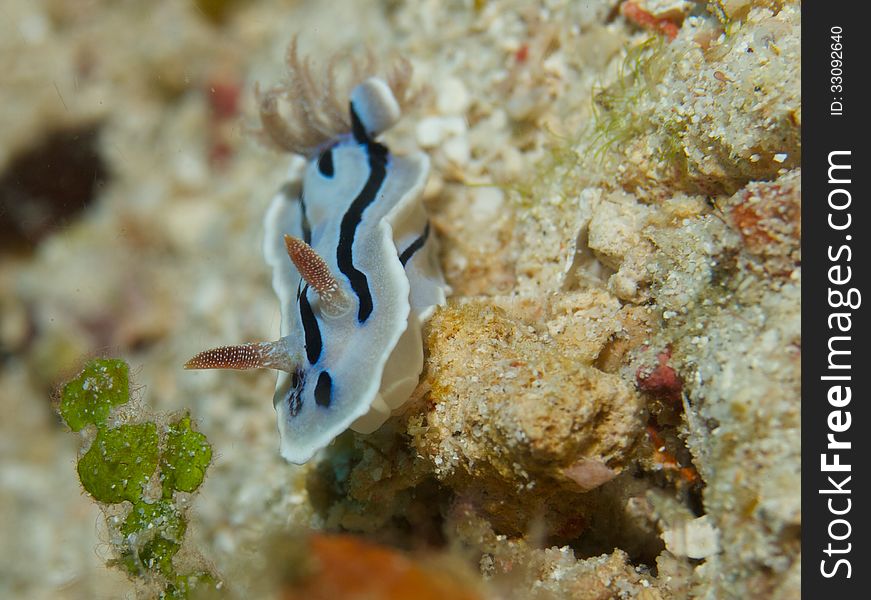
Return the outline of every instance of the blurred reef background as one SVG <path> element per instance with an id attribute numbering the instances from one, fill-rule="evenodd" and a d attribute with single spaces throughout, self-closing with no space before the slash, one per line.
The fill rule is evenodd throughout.
<path id="1" fill-rule="evenodd" d="M 95 356 L 121 357 L 131 365 L 132 409 L 165 440 L 190 424 L 211 443 L 211 467 L 184 515 L 184 545 L 168 559 L 180 573 L 195 563 L 222 581 L 216 598 L 399 598 L 562 599 L 798 598 L 800 589 L 801 20 L 798 2 L 783 0 L 575 0 L 521 1 L 271 0 L 5 0 L 0 11 L 0 527 L 0 598 L 152 598 L 155 587 L 105 563 L 118 559 L 117 535 L 103 515 L 129 521 L 133 497 L 99 505 L 79 481 L 76 465 L 95 433 L 72 433 L 57 414 L 61 386 Z M 282 81 L 286 44 L 299 32 L 301 51 L 325 68 L 330 56 L 373 50 L 386 67 L 396 55 L 411 60 L 420 97 L 385 140 L 396 153 L 422 147 L 433 163 L 424 199 L 442 245 L 441 263 L 454 294 L 425 327 L 426 368 L 413 401 L 372 436 L 346 433 L 311 463 L 299 468 L 280 459 L 272 399 L 274 372 L 184 372 L 183 362 L 205 347 L 278 337 L 278 306 L 260 250 L 263 212 L 285 178 L 289 158 L 257 144 L 254 88 Z"/>

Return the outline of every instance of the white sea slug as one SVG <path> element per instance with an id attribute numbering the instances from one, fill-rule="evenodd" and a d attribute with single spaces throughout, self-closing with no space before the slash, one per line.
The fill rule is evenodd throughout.
<path id="1" fill-rule="evenodd" d="M 445 298 L 445 284 L 437 261 L 435 240 L 420 200 L 430 164 L 423 152 L 397 157 L 375 139 L 398 121 L 410 74 L 410 66 L 403 60 L 386 80 L 369 76 L 351 90 L 349 108 L 336 98 L 331 66 L 325 91 L 316 89 L 308 62 L 298 60 L 295 41 L 289 49 L 290 81 L 286 87 L 272 89 L 260 98 L 263 132 L 279 147 L 304 157 L 306 164 L 292 167 L 290 179 L 272 201 L 265 218 L 264 255 L 273 270 L 273 285 L 281 304 L 281 336 L 277 341 L 250 343 L 207 350 L 190 359 L 185 368 L 270 368 L 280 370 L 273 402 L 277 413 L 281 456 L 301 465 L 348 427 L 364 434 L 376 430 L 416 388 L 423 363 L 421 324 Z M 280 116 L 277 101 L 283 97 L 290 101 L 289 118 Z"/>

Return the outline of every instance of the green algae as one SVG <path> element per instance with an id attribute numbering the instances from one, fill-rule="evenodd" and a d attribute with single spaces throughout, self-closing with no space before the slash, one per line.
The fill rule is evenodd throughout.
<path id="1" fill-rule="evenodd" d="M 204 589 L 208 587 L 216 590 L 221 588 L 221 582 L 213 575 L 205 571 L 198 571 L 193 573 L 177 577 L 168 583 L 166 588 L 159 596 L 161 600 L 180 600 L 189 598 L 195 591 Z"/>
<path id="2" fill-rule="evenodd" d="M 623 147 L 628 141 L 643 135 L 654 129 L 655 125 L 647 115 L 638 112 L 638 107 L 643 104 L 642 99 L 647 96 L 655 96 L 657 85 L 664 75 L 668 64 L 664 58 L 666 45 L 661 38 L 654 36 L 628 50 L 615 82 L 606 88 L 600 89 L 594 95 L 594 128 L 591 146 L 594 156 L 601 158 L 609 151 Z"/>
<path id="3" fill-rule="evenodd" d="M 129 401 L 129 367 L 124 361 L 112 359 L 97 359 L 90 362 L 80 374 L 63 387 L 59 409 L 61 417 L 73 431 L 79 431 L 89 424 L 103 427 L 112 409 Z"/>
<path id="4" fill-rule="evenodd" d="M 135 502 L 142 498 L 144 489 L 157 467 L 158 457 L 158 438 L 156 424 L 148 422 L 140 424 L 125 424 L 116 428 L 99 430 L 96 438 L 89 449 L 79 460 L 77 468 L 82 485 L 96 500 L 108 503 L 117 503 L 127 500 Z"/>
<path id="5" fill-rule="evenodd" d="M 120 529 L 121 533 L 126 536 L 142 533 L 156 528 L 172 539 L 181 539 L 186 531 L 187 523 L 173 502 L 162 500 L 155 503 L 137 502 L 128 514 Z"/>
<path id="6" fill-rule="evenodd" d="M 169 426 L 166 438 L 165 448 L 161 458 L 161 471 L 163 479 L 164 497 L 171 497 L 173 491 L 194 492 L 202 483 L 205 476 L 205 471 L 211 461 L 212 451 L 204 435 L 191 429 L 190 415 L 186 415 Z"/>
<path id="7" fill-rule="evenodd" d="M 107 515 L 127 514 L 122 519 L 115 516 L 107 520 L 114 557 L 107 562 L 125 571 L 142 586 L 152 590 L 156 581 L 162 587 L 157 597 L 182 599 L 190 597 L 194 589 L 219 586 L 219 579 L 207 569 L 190 567 L 190 551 L 183 550 L 185 535 L 188 529 L 187 502 L 176 497 L 175 492 L 194 493 L 203 482 L 212 457 L 212 449 L 205 435 L 194 430 L 189 412 L 175 418 L 137 415 L 136 407 L 127 408 L 118 416 L 119 424 L 111 423 L 109 418 L 113 410 L 130 401 L 129 367 L 123 360 L 97 359 L 88 363 L 79 375 L 63 386 L 58 411 L 72 431 L 82 431 L 93 440 L 87 450 L 78 460 L 77 469 L 83 488 L 102 505 Z M 179 572 L 174 559 L 180 553 L 185 554 L 185 572 Z M 156 480 L 161 482 L 161 487 L 151 484 Z"/>

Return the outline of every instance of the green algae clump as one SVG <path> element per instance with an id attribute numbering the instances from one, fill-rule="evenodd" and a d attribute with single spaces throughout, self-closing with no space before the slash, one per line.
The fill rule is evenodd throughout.
<path id="1" fill-rule="evenodd" d="M 118 503 L 124 500 L 135 502 L 142 498 L 144 488 L 155 471 L 158 459 L 158 438 L 155 423 L 148 422 L 140 424 L 126 424 L 113 429 L 100 430 L 90 448 L 79 460 L 77 468 L 82 485 L 96 500 L 108 503 Z"/>
<path id="2" fill-rule="evenodd" d="M 121 526 L 120 532 L 125 536 L 141 533 L 152 528 L 157 527 L 172 539 L 180 539 L 186 531 L 186 522 L 172 501 L 161 500 L 153 503 L 140 502 L 135 504 Z"/>
<path id="3" fill-rule="evenodd" d="M 206 469 L 211 462 L 212 450 L 204 434 L 191 430 L 191 420 L 188 414 L 169 426 L 167 434 L 165 449 L 161 457 L 161 471 L 163 478 L 163 497 L 171 497 L 174 490 L 186 492 L 193 492 L 200 486 L 204 479 Z"/>
<path id="4" fill-rule="evenodd" d="M 97 359 L 88 363 L 79 375 L 63 386 L 58 411 L 72 431 L 80 431 L 92 442 L 78 460 L 77 469 L 82 486 L 101 506 L 106 516 L 113 556 L 107 563 L 125 571 L 149 598 L 159 587 L 158 598 L 188 598 L 196 588 L 219 586 L 220 579 L 184 542 L 188 526 L 188 502 L 175 497 L 175 491 L 194 493 L 202 483 L 212 458 L 212 448 L 203 434 L 193 430 L 189 412 L 177 417 L 145 415 L 135 404 L 120 411 L 109 420 L 113 410 L 130 401 L 129 367 L 123 360 Z M 186 568 L 177 570 L 175 558 L 178 554 Z"/>
<path id="5" fill-rule="evenodd" d="M 63 388 L 59 408 L 60 415 L 68 426 L 74 431 L 79 431 L 89 424 L 93 424 L 100 428 L 104 426 L 109 414 L 112 409 L 129 401 L 129 367 L 123 360 L 111 359 L 95 359 L 86 365 L 85 369 L 74 379 L 68 382 Z"/>

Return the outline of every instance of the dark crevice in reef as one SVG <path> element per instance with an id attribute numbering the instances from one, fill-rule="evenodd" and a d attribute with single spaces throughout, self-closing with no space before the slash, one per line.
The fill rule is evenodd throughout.
<path id="1" fill-rule="evenodd" d="M 700 517 L 706 514 L 706 510 L 704 506 L 703 495 L 703 486 L 694 486 L 686 492 L 687 495 L 686 502 L 690 509 L 696 517 Z"/>
<path id="2" fill-rule="evenodd" d="M 0 175 L 0 252 L 31 252 L 43 238 L 71 221 L 96 198 L 109 178 L 108 168 L 98 149 L 99 124 L 92 123 L 81 127 L 57 129 L 48 132 L 36 144 L 14 156 Z"/>
<path id="3" fill-rule="evenodd" d="M 325 530 L 337 532 L 351 532 L 374 542 L 408 550 L 444 548 L 446 542 L 444 531 L 444 514 L 453 496 L 452 492 L 426 473 L 407 448 L 388 433 L 380 432 L 367 436 L 346 432 L 327 447 L 307 476 L 306 487 L 312 507 L 324 520 Z"/>
<path id="4" fill-rule="evenodd" d="M 657 557 L 664 550 L 664 544 L 657 529 L 653 524 L 630 516 L 625 509 L 628 499 L 639 497 L 639 489 L 650 484 L 646 480 L 637 478 L 631 473 L 626 473 L 617 479 L 615 484 L 605 486 L 586 495 L 598 495 L 589 518 L 589 527 L 575 540 L 570 545 L 578 559 L 586 559 L 612 553 L 616 549 L 621 549 L 626 553 L 633 564 L 655 570 Z"/>

